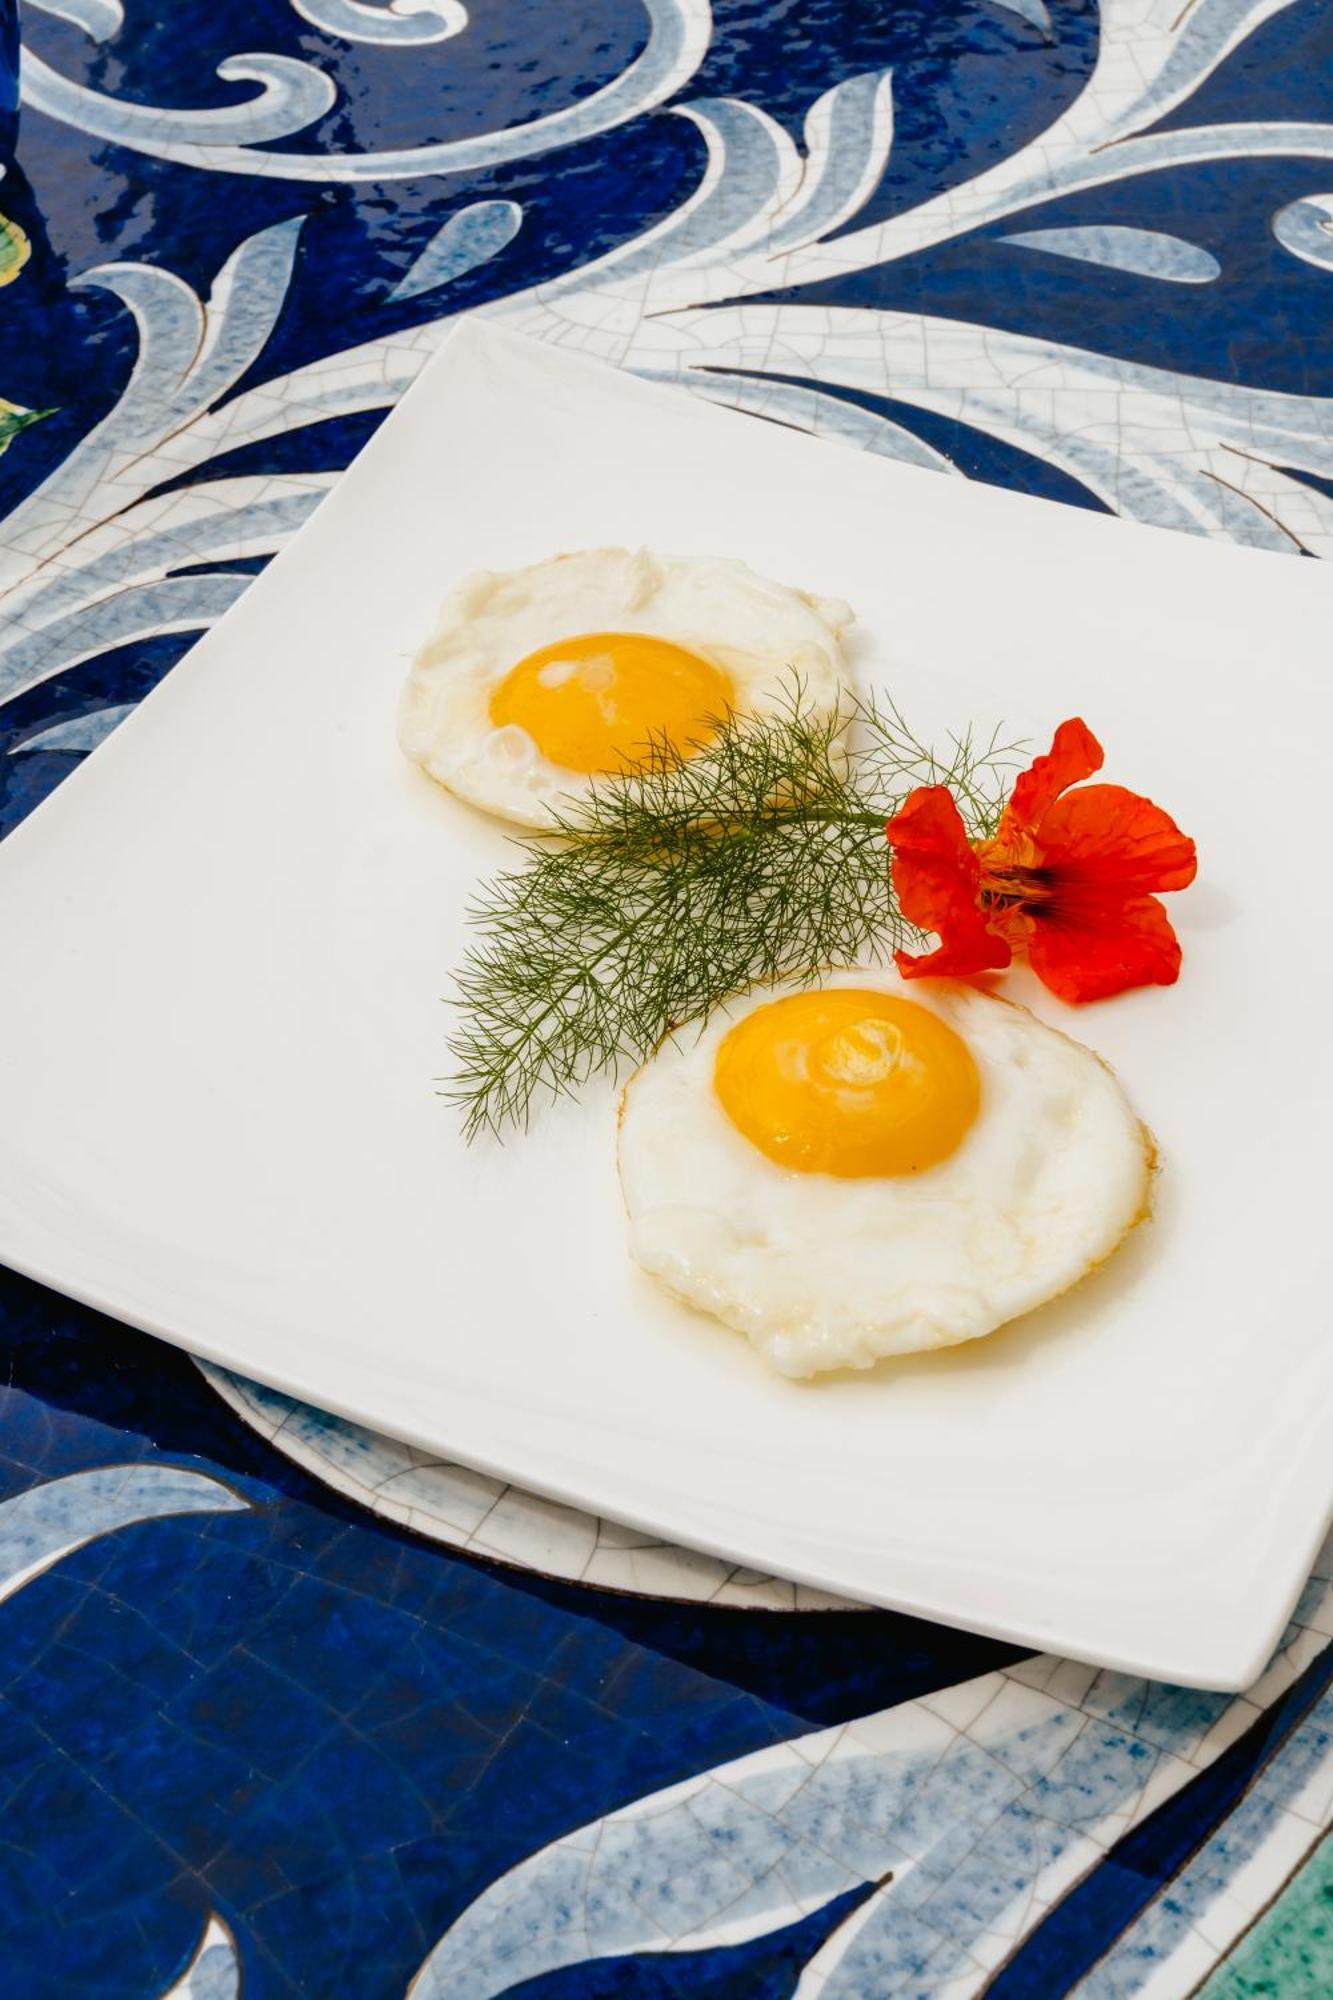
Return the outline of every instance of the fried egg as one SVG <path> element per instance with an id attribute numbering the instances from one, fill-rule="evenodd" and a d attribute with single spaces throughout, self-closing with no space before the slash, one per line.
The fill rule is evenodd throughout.
<path id="1" fill-rule="evenodd" d="M 600 776 L 631 771 L 648 761 L 650 738 L 685 756 L 706 741 L 720 717 L 768 712 L 788 701 L 799 681 L 804 709 L 814 717 L 834 710 L 846 685 L 841 638 L 852 617 L 846 604 L 803 594 L 759 575 L 740 561 L 667 557 L 641 550 L 591 549 L 507 573 L 479 572 L 462 581 L 445 600 L 435 633 L 413 663 L 400 703 L 397 734 L 404 753 L 452 792 L 487 811 L 527 826 L 548 824 L 553 805 L 585 791 Z"/>
<path id="2" fill-rule="evenodd" d="M 963 984 L 911 982 L 881 968 L 833 974 L 822 987 L 755 990 L 712 1017 L 702 1031 L 678 1030 L 629 1082 L 622 1099 L 618 1155 L 634 1260 L 675 1295 L 744 1333 L 772 1369 L 793 1378 L 975 1339 L 1060 1294 L 1109 1256 L 1147 1211 L 1155 1149 L 1113 1074 L 1093 1053 L 1014 1004 Z"/>

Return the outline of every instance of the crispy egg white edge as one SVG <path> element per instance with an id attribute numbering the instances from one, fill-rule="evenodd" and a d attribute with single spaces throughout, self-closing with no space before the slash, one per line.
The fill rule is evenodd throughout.
<path id="1" fill-rule="evenodd" d="M 416 655 L 399 697 L 397 731 L 400 749 L 448 791 L 487 812 L 528 827 L 549 825 L 554 804 L 586 795 L 594 780 L 549 762 L 521 730 L 512 730 L 512 766 L 484 752 L 502 739 L 489 717 L 490 692 L 517 661 L 543 645 L 581 630 L 641 630 L 696 650 L 732 675 L 740 715 L 775 709 L 789 698 L 794 674 L 801 680 L 804 704 L 812 716 L 832 712 L 848 685 L 840 638 L 853 618 L 847 604 L 794 590 L 731 558 L 681 557 L 605 548 L 572 552 L 512 572 L 472 572 L 446 596 L 433 635 Z M 653 623 L 653 604 L 684 581 L 695 586 L 705 579 L 723 584 L 729 622 L 722 637 L 716 611 L 706 631 Z M 773 649 L 757 655 L 742 642 L 756 636 L 757 606 L 779 614 L 792 630 Z M 505 599 L 555 584 L 550 610 L 525 596 L 510 610 Z M 517 644 L 501 636 L 527 624 L 530 628 Z M 585 609 L 591 595 L 601 596 L 592 616 Z M 566 602 L 573 625 L 564 625 L 560 608 Z M 609 564 L 617 590 L 607 590 Z"/>
<path id="2" fill-rule="evenodd" d="M 774 1371 L 796 1379 L 838 1368 L 869 1368 L 882 1358 L 979 1339 L 1063 1294 L 1107 1261 L 1150 1211 L 1158 1148 L 1108 1064 L 1092 1050 L 1001 996 L 950 982 L 903 982 L 881 965 L 829 973 L 826 986 L 866 986 L 928 1006 L 962 1033 L 978 1062 L 983 1091 L 980 1116 L 954 1155 L 922 1175 L 860 1180 L 799 1173 L 771 1162 L 733 1126 L 711 1086 L 716 1048 L 730 1025 L 752 1008 L 807 988 L 794 982 L 754 990 L 718 1010 L 691 1038 L 690 1023 L 670 1035 L 628 1081 L 620 1098 L 617 1155 L 633 1260 L 676 1297 L 743 1333 Z M 811 1241 L 820 1253 L 832 1242 L 844 1255 L 859 1231 L 838 1247 L 837 1224 L 851 1217 L 918 1212 L 928 1223 L 932 1206 L 949 1210 L 948 1182 L 993 1142 L 987 1115 L 997 1073 L 961 1016 L 999 1020 L 1018 1018 L 1028 1045 L 1050 1049 L 1081 1078 L 1080 1101 L 1100 1108 L 1104 1130 L 1093 1137 L 1090 1158 L 1105 1196 L 1044 1254 L 1031 1276 L 1013 1279 L 997 1298 L 943 1277 L 911 1310 L 853 1316 L 818 1299 L 792 1320 L 775 1319 L 740 1293 L 746 1280 L 725 1234 L 746 1211 L 745 1188 L 766 1189 L 815 1212 Z M 706 1082 L 693 1096 L 706 1149 L 734 1179 L 732 1216 L 720 1217 L 695 1201 L 663 1205 L 645 1197 L 644 1182 L 662 1177 L 634 1158 L 659 1090 L 693 1070 Z M 758 1261 L 783 1281 L 807 1275 L 811 1244 L 802 1247 L 794 1268 L 790 1249 L 760 1243 Z M 693 1148 L 687 1161 L 676 1134 L 664 1172 L 679 1175 L 698 1195 L 698 1170 Z M 991 1220 L 1008 1221 L 1002 1204 Z"/>

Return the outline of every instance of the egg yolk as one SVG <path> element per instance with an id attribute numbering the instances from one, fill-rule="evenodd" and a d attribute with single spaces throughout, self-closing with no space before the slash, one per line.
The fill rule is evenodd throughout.
<path id="1" fill-rule="evenodd" d="M 491 693 L 490 718 L 497 727 L 515 724 L 530 736 L 543 756 L 558 766 L 589 775 L 641 769 L 649 758 L 649 742 L 664 743 L 676 755 L 686 754 L 716 732 L 710 727 L 734 705 L 734 688 L 728 675 L 705 658 L 671 642 L 645 634 L 604 632 L 567 638 L 529 654 L 508 672 Z"/>
<path id="2" fill-rule="evenodd" d="M 792 995 L 758 1007 L 730 1029 L 718 1048 L 713 1079 L 717 1095 L 735 1127 L 773 1162 L 798 1171 L 853 1178 L 909 1175 L 935 1165 L 956 1150 L 977 1115 L 981 1088 L 976 1064 L 964 1040 L 936 1014 L 919 1004 L 868 989 L 838 988 Z"/>

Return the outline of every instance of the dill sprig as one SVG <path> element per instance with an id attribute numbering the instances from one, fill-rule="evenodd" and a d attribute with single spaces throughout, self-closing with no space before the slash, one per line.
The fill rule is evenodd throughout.
<path id="1" fill-rule="evenodd" d="M 643 769 L 602 780 L 557 815 L 550 830 L 520 840 L 527 865 L 496 877 L 468 913 L 477 937 L 457 976 L 454 1000 L 461 1020 L 449 1043 L 454 1066 L 446 1094 L 462 1109 L 467 1137 L 527 1122 L 535 1096 L 558 1096 L 643 1059 L 672 1028 L 752 985 L 785 979 L 814 981 L 830 967 L 885 959 L 893 949 L 922 941 L 895 906 L 884 825 L 915 785 L 947 784 L 974 839 L 994 831 L 1018 746 L 955 736 L 942 756 L 918 742 L 893 704 L 849 697 L 834 714 L 809 712 L 795 683 L 786 702 L 770 715 L 719 720 L 717 732 L 683 761 L 665 740 L 652 741 Z"/>

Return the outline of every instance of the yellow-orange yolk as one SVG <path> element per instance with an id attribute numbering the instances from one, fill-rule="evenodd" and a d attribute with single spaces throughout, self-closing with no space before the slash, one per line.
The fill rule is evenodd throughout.
<path id="1" fill-rule="evenodd" d="M 921 1172 L 953 1154 L 977 1116 L 981 1087 L 975 1062 L 963 1039 L 937 1015 L 922 1005 L 869 989 L 836 988 L 793 995 L 756 1008 L 730 1029 L 718 1048 L 713 1078 L 717 1095 L 734 1126 L 767 1157 L 783 1167 L 846 1178 L 898 1176 Z"/>
<path id="2" fill-rule="evenodd" d="M 734 688 L 728 675 L 705 658 L 671 642 L 645 634 L 604 632 L 567 638 L 529 654 L 508 672 L 492 692 L 489 717 L 497 728 L 512 724 L 522 728 L 551 763 L 586 775 L 640 769 L 648 759 L 650 739 L 682 755 L 715 733 L 710 726 L 734 707 Z"/>

